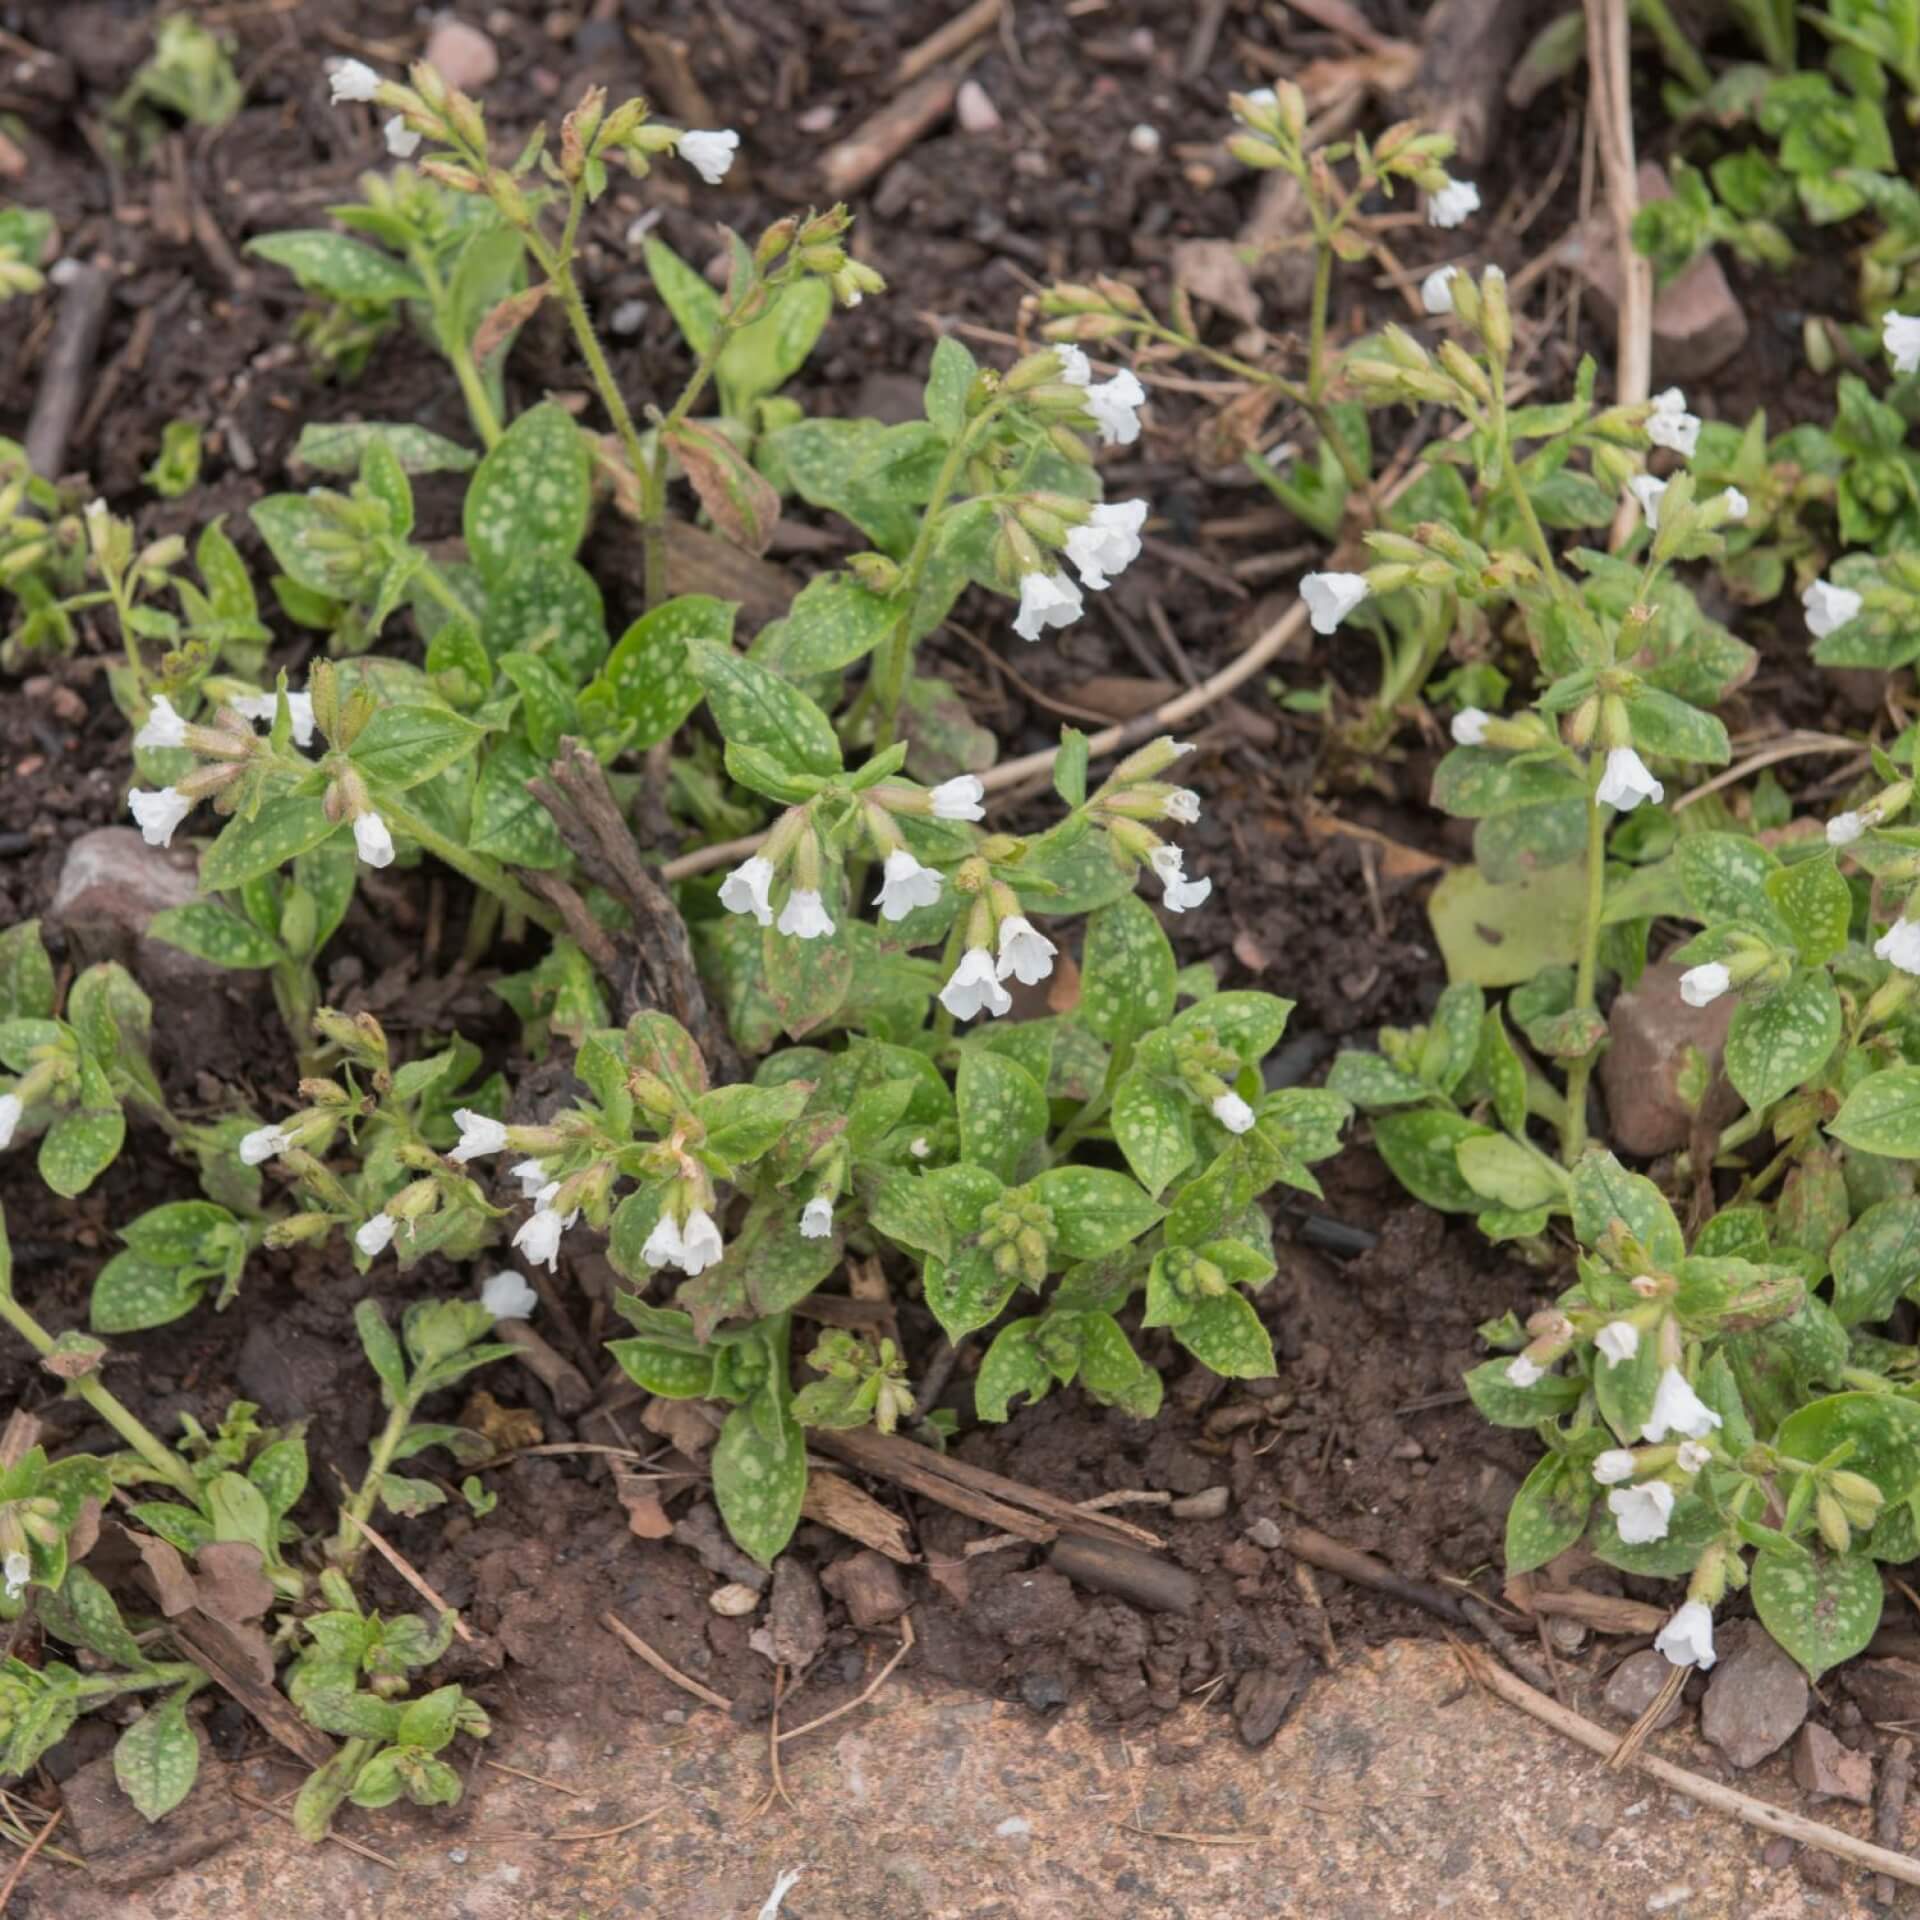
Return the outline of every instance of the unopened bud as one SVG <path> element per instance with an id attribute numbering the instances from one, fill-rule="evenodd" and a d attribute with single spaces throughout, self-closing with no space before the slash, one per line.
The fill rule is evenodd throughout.
<path id="1" fill-rule="evenodd" d="M 1851 1546 L 1852 1528 L 1840 1504 L 1829 1492 L 1823 1491 L 1817 1495 L 1815 1505 L 1816 1525 L 1823 1541 L 1836 1554 L 1845 1554 Z"/>

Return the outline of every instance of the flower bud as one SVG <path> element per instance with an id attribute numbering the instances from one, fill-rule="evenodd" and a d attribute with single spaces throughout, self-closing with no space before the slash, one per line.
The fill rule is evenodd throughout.
<path id="1" fill-rule="evenodd" d="M 1862 1475 L 1845 1469 L 1837 1469 L 1830 1474 L 1828 1482 L 1829 1489 L 1853 1525 L 1870 1528 L 1884 1503 L 1884 1496 L 1880 1488 Z"/>
<path id="2" fill-rule="evenodd" d="M 1817 1495 L 1815 1505 L 1816 1525 L 1823 1541 L 1834 1553 L 1843 1554 L 1850 1549 L 1852 1533 L 1850 1524 L 1839 1502 L 1830 1494 L 1823 1490 Z"/>
<path id="3" fill-rule="evenodd" d="M 1632 746 L 1631 720 L 1623 700 L 1617 694 L 1607 694 L 1602 697 L 1599 713 L 1597 735 L 1599 747 L 1608 751 Z"/>
<path id="4" fill-rule="evenodd" d="M 282 1217 L 266 1228 L 262 1243 L 271 1250 L 284 1250 L 300 1244 L 318 1242 L 330 1234 L 335 1224 L 334 1217 L 324 1212 L 308 1211 Z"/>
<path id="5" fill-rule="evenodd" d="M 764 230 L 754 249 L 753 258 L 756 266 L 763 269 L 771 265 L 793 242 L 799 227 L 798 217 L 789 215 L 773 223 Z"/>
<path id="6" fill-rule="evenodd" d="M 1590 695 L 1562 721 L 1562 736 L 1567 745 L 1577 750 L 1585 750 L 1592 742 L 1597 728 L 1601 705 L 1597 696 Z"/>
<path id="7" fill-rule="evenodd" d="M 897 563 L 877 552 L 864 552 L 850 557 L 846 565 L 864 587 L 877 594 L 889 595 L 898 588 L 901 578 L 901 568 Z"/>
<path id="8" fill-rule="evenodd" d="M 1493 390 L 1484 370 L 1456 339 L 1448 338 L 1441 343 L 1438 353 L 1439 362 L 1463 390 L 1484 405 L 1491 405 L 1493 398 Z"/>
<path id="9" fill-rule="evenodd" d="M 1503 363 L 1511 353 L 1513 338 L 1505 275 L 1498 266 L 1490 265 L 1484 271 L 1479 290 L 1482 312 L 1480 330 L 1490 353 L 1497 361 Z"/>

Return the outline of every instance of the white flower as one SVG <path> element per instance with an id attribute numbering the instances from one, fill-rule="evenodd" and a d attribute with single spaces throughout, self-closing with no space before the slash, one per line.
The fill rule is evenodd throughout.
<path id="1" fill-rule="evenodd" d="M 4 1597 L 9 1603 L 17 1600 L 26 1587 L 31 1574 L 31 1564 L 28 1554 L 17 1549 L 8 1552 L 0 1569 L 4 1576 Z"/>
<path id="2" fill-rule="evenodd" d="M 1482 199 L 1475 183 L 1449 179 L 1445 187 L 1429 196 L 1427 206 L 1428 224 L 1440 228 L 1456 228 L 1480 209 Z"/>
<path id="3" fill-rule="evenodd" d="M 1628 489 L 1641 506 L 1649 528 L 1658 531 L 1660 503 L 1669 483 L 1648 474 L 1638 474 L 1629 479 Z"/>
<path id="4" fill-rule="evenodd" d="M 1629 1545 L 1651 1544 L 1666 1537 L 1675 1498 L 1673 1489 L 1663 1482 L 1653 1481 L 1637 1486 L 1619 1487 L 1609 1493 L 1607 1503 L 1623 1543 Z"/>
<path id="5" fill-rule="evenodd" d="M 1180 824 L 1189 825 L 1197 823 L 1201 816 L 1202 808 L 1201 796 L 1192 789 L 1178 788 L 1169 793 L 1163 803 L 1162 817 Z"/>
<path id="6" fill-rule="evenodd" d="M 1509 1363 L 1505 1372 L 1506 1381 L 1512 1386 L 1523 1389 L 1532 1387 L 1545 1377 L 1546 1371 L 1523 1353 L 1514 1357 Z"/>
<path id="7" fill-rule="evenodd" d="M 238 1145 L 238 1157 L 243 1164 L 251 1166 L 258 1165 L 285 1152 L 294 1144 L 292 1135 L 283 1129 L 269 1125 L 253 1130 L 243 1136 Z"/>
<path id="8" fill-rule="evenodd" d="M 683 1232 L 682 1272 L 695 1276 L 720 1261 L 724 1254 L 724 1245 L 718 1226 L 706 1210 L 697 1208 L 687 1218 Z"/>
<path id="9" fill-rule="evenodd" d="M 316 726 L 311 693 L 289 691 L 288 700 L 291 735 L 295 746 L 303 749 L 312 744 Z M 254 722 L 271 725 L 276 716 L 277 696 L 271 693 L 235 697 L 227 703 L 233 711 Z"/>
<path id="10" fill-rule="evenodd" d="M 1825 835 L 1827 843 L 1831 848 L 1841 848 L 1852 844 L 1863 836 L 1867 823 L 1861 812 L 1849 810 L 1837 815 L 1826 824 Z"/>
<path id="11" fill-rule="evenodd" d="M 1920 974 L 1920 922 L 1901 918 L 1875 943 L 1874 954 L 1904 973 Z"/>
<path id="12" fill-rule="evenodd" d="M 1137 410 L 1147 402 L 1145 389 L 1133 372 L 1124 369 L 1105 382 L 1089 384 L 1086 388 L 1086 408 L 1092 417 L 1102 443 L 1109 446 L 1134 444 L 1141 431 Z"/>
<path id="13" fill-rule="evenodd" d="M 1065 543 L 1065 555 L 1078 571 L 1084 587 L 1094 590 L 1103 589 L 1138 557 L 1142 545 L 1140 533 L 1149 509 L 1144 498 L 1092 507 L 1088 522 L 1069 531 Z"/>
<path id="14" fill-rule="evenodd" d="M 831 1198 L 816 1195 L 805 1204 L 799 1223 L 799 1230 L 802 1237 L 810 1239 L 826 1238 L 832 1233 L 833 1209 Z"/>
<path id="15" fill-rule="evenodd" d="M 825 909 L 822 895 L 818 890 L 796 887 L 791 893 L 777 923 L 778 932 L 804 940 L 831 936 L 835 930 L 835 924 Z"/>
<path id="16" fill-rule="evenodd" d="M 925 1136 L 916 1136 L 909 1142 L 909 1153 L 917 1159 L 924 1159 L 931 1156 L 931 1145 Z"/>
<path id="17" fill-rule="evenodd" d="M 1636 1469 L 1635 1457 L 1629 1449 L 1616 1448 L 1604 1451 L 1596 1457 L 1592 1469 L 1593 1477 L 1598 1484 L 1611 1486 L 1631 1479 Z"/>
<path id="18" fill-rule="evenodd" d="M 1669 1365 L 1661 1375 L 1651 1413 L 1643 1428 L 1643 1439 L 1652 1444 L 1663 1442 L 1670 1431 L 1698 1441 L 1722 1424 L 1721 1416 L 1705 1405 L 1676 1367 Z"/>
<path id="19" fill-rule="evenodd" d="M 387 151 L 392 157 L 403 160 L 411 158 L 421 145 L 421 133 L 410 128 L 403 117 L 396 114 L 383 124 L 383 135 Z"/>
<path id="20" fill-rule="evenodd" d="M 1304 575 L 1299 589 L 1308 607 L 1313 631 L 1324 636 L 1333 634 L 1347 615 L 1368 598 L 1369 586 L 1364 575 L 1347 572 L 1315 572 Z"/>
<path id="21" fill-rule="evenodd" d="M 1664 797 L 1664 786 L 1648 772 L 1636 752 L 1630 748 L 1615 748 L 1608 752 L 1605 771 L 1596 791 L 1596 798 L 1600 804 L 1612 806 L 1621 812 L 1631 812 L 1645 799 L 1658 804 Z"/>
<path id="22" fill-rule="evenodd" d="M 1084 606 L 1081 590 L 1062 571 L 1049 574 L 1031 573 L 1021 578 L 1019 608 L 1013 623 L 1014 631 L 1028 642 L 1036 642 L 1047 627 L 1065 627 L 1081 616 Z"/>
<path id="23" fill-rule="evenodd" d="M 1730 970 L 1722 963 L 1705 963 L 1689 969 L 1682 974 L 1679 984 L 1680 997 L 1689 1007 L 1704 1008 L 1724 994 L 1731 986 Z"/>
<path id="24" fill-rule="evenodd" d="M 1749 511 L 1749 500 L 1738 488 L 1728 487 L 1718 497 L 1723 520 L 1735 522 L 1744 521 Z"/>
<path id="25" fill-rule="evenodd" d="M 1629 1321 L 1619 1320 L 1604 1325 L 1595 1338 L 1595 1346 L 1611 1367 L 1631 1360 L 1637 1355 L 1640 1343 L 1640 1330 Z"/>
<path id="26" fill-rule="evenodd" d="M 684 1256 L 684 1246 L 678 1222 L 669 1210 L 662 1212 L 642 1248 L 641 1259 L 650 1268 L 669 1266 L 678 1267 Z"/>
<path id="27" fill-rule="evenodd" d="M 23 1112 L 23 1104 L 17 1095 L 9 1093 L 0 1096 L 0 1151 L 9 1148 Z"/>
<path id="28" fill-rule="evenodd" d="M 540 1205 L 523 1223 L 513 1236 L 512 1245 L 523 1253 L 531 1265 L 546 1265 L 551 1272 L 555 1268 L 560 1242 L 566 1223 L 560 1214 L 545 1205 Z"/>
<path id="29" fill-rule="evenodd" d="M 131 789 L 128 796 L 130 809 L 140 829 L 145 843 L 153 848 L 170 846 L 172 834 L 193 809 L 194 801 L 169 786 L 156 790 Z"/>
<path id="30" fill-rule="evenodd" d="M 1428 315 L 1450 315 L 1454 310 L 1454 299 L 1451 283 L 1460 271 L 1456 265 L 1444 265 L 1435 269 L 1424 278 L 1420 290 L 1422 304 Z"/>
<path id="31" fill-rule="evenodd" d="M 1256 108 L 1270 108 L 1278 104 L 1275 90 L 1270 87 L 1262 87 L 1246 92 L 1243 96 L 1247 104 Z"/>
<path id="32" fill-rule="evenodd" d="M 1678 1608 L 1656 1637 L 1654 1646 L 1672 1664 L 1679 1667 L 1697 1666 L 1704 1670 L 1712 1668 L 1717 1659 L 1713 1643 L 1713 1625 L 1711 1611 L 1704 1602 L 1689 1600 Z"/>
<path id="33" fill-rule="evenodd" d="M 1213 1099 L 1210 1109 L 1215 1119 L 1230 1132 L 1238 1135 L 1250 1131 L 1255 1123 L 1255 1114 L 1250 1105 L 1237 1093 L 1230 1090 Z"/>
<path id="34" fill-rule="evenodd" d="M 1053 972 L 1053 957 L 1058 951 L 1056 944 L 1042 934 L 1022 915 L 1010 915 L 1001 921 L 999 928 L 999 955 L 996 972 L 1001 981 L 1012 975 L 1023 985 L 1032 986 L 1047 978 Z"/>
<path id="35" fill-rule="evenodd" d="M 1210 877 L 1191 881 L 1184 875 L 1184 855 L 1179 847 L 1163 843 L 1154 849 L 1149 857 L 1151 868 L 1164 886 L 1163 904 L 1170 912 L 1182 912 L 1202 904 L 1210 895 L 1212 884 Z"/>
<path id="36" fill-rule="evenodd" d="M 1080 347 L 1062 343 L 1053 349 L 1059 364 L 1059 377 L 1065 384 L 1086 388 L 1092 384 L 1092 369 L 1088 356 Z"/>
<path id="37" fill-rule="evenodd" d="M 730 169 L 740 141 L 738 133 L 730 129 L 714 131 L 690 130 L 682 133 L 677 143 L 678 155 L 698 172 L 707 185 L 716 186 L 722 183 Z"/>
<path id="38" fill-rule="evenodd" d="M 523 1198 L 531 1198 L 549 1184 L 549 1177 L 539 1160 L 531 1158 L 515 1165 L 510 1171 L 511 1176 L 520 1182 Z"/>
<path id="39" fill-rule="evenodd" d="M 1681 1470 L 1690 1475 L 1696 1474 L 1712 1460 L 1712 1452 L 1709 1447 L 1694 1440 L 1682 1440 L 1677 1449 L 1677 1463 Z"/>
<path id="40" fill-rule="evenodd" d="M 1453 715 L 1450 725 L 1451 737 L 1458 746 L 1478 746 L 1484 743 L 1486 729 L 1490 716 L 1483 710 L 1470 706 Z"/>
<path id="41" fill-rule="evenodd" d="M 773 864 L 763 856 L 755 854 L 730 872 L 720 886 L 718 896 L 723 907 L 732 913 L 751 913 L 762 927 L 772 924 L 770 891 L 775 875 Z"/>
<path id="42" fill-rule="evenodd" d="M 179 748 L 186 744 L 186 724 L 165 695 L 155 695 L 146 722 L 136 734 L 133 743 L 136 748 Z"/>
<path id="43" fill-rule="evenodd" d="M 394 858 L 394 843 L 384 820 L 374 811 L 359 813 L 353 820 L 353 833 L 359 858 L 373 868 L 383 868 L 391 864 Z"/>
<path id="44" fill-rule="evenodd" d="M 1012 1004 L 1011 997 L 999 981 L 993 957 L 985 948 L 970 948 L 963 953 L 951 976 L 939 993 L 941 1004 L 958 1020 L 973 1019 L 985 1009 L 997 1017 L 1007 1014 Z"/>
<path id="45" fill-rule="evenodd" d="M 1812 583 L 1801 596 L 1808 629 L 1817 638 L 1823 638 L 1854 620 L 1862 611 L 1863 599 L 1860 593 L 1820 579 Z"/>
<path id="46" fill-rule="evenodd" d="M 501 1122 L 483 1114 L 463 1108 L 455 1110 L 453 1117 L 462 1135 L 449 1156 L 456 1164 L 463 1164 L 475 1158 L 500 1152 L 508 1146 L 507 1129 Z"/>
<path id="47" fill-rule="evenodd" d="M 985 791 L 983 781 L 971 774 L 964 774 L 950 779 L 931 789 L 928 796 L 931 815 L 938 820 L 977 822 L 984 818 L 983 802 Z"/>
<path id="48" fill-rule="evenodd" d="M 347 59 L 334 64 L 329 71 L 331 104 L 372 102 L 382 82 L 374 69 L 359 60 Z"/>
<path id="49" fill-rule="evenodd" d="M 494 1320 L 525 1320 L 531 1317 L 539 1303 L 539 1295 L 516 1269 L 503 1269 L 488 1277 L 481 1287 L 480 1302 Z"/>
<path id="50" fill-rule="evenodd" d="M 897 848 L 887 854 L 884 864 L 882 885 L 875 901 L 884 920 L 901 921 L 917 908 L 934 906 L 940 898 L 943 882 L 938 872 L 924 866 L 906 848 Z"/>
<path id="51" fill-rule="evenodd" d="M 1883 347 L 1892 359 L 1897 373 L 1910 374 L 1920 369 L 1920 319 L 1889 310 L 1883 318 Z"/>
<path id="52" fill-rule="evenodd" d="M 391 1215 L 381 1212 L 373 1215 L 358 1228 L 354 1235 L 355 1244 L 363 1254 L 371 1259 L 378 1256 L 394 1239 L 397 1223 Z"/>
<path id="53" fill-rule="evenodd" d="M 1646 428 L 1649 438 L 1654 445 L 1672 450 L 1685 458 L 1693 457 L 1702 423 L 1699 418 L 1687 411 L 1684 393 L 1675 386 L 1654 397 Z"/>

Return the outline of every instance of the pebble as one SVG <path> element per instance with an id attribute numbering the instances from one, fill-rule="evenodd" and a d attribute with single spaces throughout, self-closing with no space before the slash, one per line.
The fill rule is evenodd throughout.
<path id="1" fill-rule="evenodd" d="M 1171 1502 L 1168 1509 L 1170 1515 L 1175 1518 L 1208 1520 L 1221 1518 L 1228 1510 L 1231 1498 L 1229 1487 L 1217 1484 Z"/>
<path id="2" fill-rule="evenodd" d="M 712 1611 L 725 1617 L 743 1617 L 755 1611 L 759 1605 L 761 1596 L 750 1587 L 739 1583 L 729 1583 L 714 1590 L 709 1596 L 708 1603 Z"/>
<path id="3" fill-rule="evenodd" d="M 1269 1551 L 1276 1549 L 1281 1545 L 1283 1536 L 1279 1525 L 1270 1518 L 1263 1517 L 1253 1522 L 1246 1530 L 1247 1537 L 1254 1545 Z"/>
<path id="4" fill-rule="evenodd" d="M 1127 136 L 1129 148 L 1135 153 L 1147 157 L 1155 156 L 1161 151 L 1162 137 L 1157 128 L 1145 123 L 1140 123 L 1133 127 Z"/>
<path id="5" fill-rule="evenodd" d="M 1810 1794 L 1847 1800 L 1862 1805 L 1870 1805 L 1873 1797 L 1873 1761 L 1868 1754 L 1847 1750 L 1827 1728 L 1809 1722 L 1801 1727 L 1794 1749 L 1793 1770 L 1796 1782 Z"/>
<path id="6" fill-rule="evenodd" d="M 499 56 L 493 40 L 484 30 L 445 15 L 436 22 L 425 46 L 424 59 L 451 86 L 469 94 L 487 86 L 499 73 Z"/>
<path id="7" fill-rule="evenodd" d="M 455 1847 L 448 1850 L 448 1860 L 455 1865 L 461 1865 L 465 1864 L 470 1855 L 465 1847 Z"/>
<path id="8" fill-rule="evenodd" d="M 622 302 L 613 310 L 608 323 L 610 330 L 617 335 L 628 336 L 639 332 L 649 310 L 649 304 L 645 299 L 633 298 Z"/>
<path id="9" fill-rule="evenodd" d="M 1712 1673 L 1701 1710 L 1701 1732 L 1737 1769 L 1751 1769 L 1787 1743 L 1806 1718 L 1811 1697 L 1804 1673 L 1763 1631 L 1754 1629 L 1731 1656 L 1723 1657 Z"/>
<path id="10" fill-rule="evenodd" d="M 985 135 L 998 131 L 1004 123 L 990 96 L 978 81 L 970 79 L 961 84 L 955 99 L 955 113 L 962 130 L 971 135 Z"/>
<path id="11" fill-rule="evenodd" d="M 1650 1648 L 1629 1656 L 1616 1667 L 1608 1679 L 1603 1694 L 1604 1703 L 1611 1712 L 1628 1721 L 1637 1721 L 1661 1690 L 1671 1669 L 1665 1657 Z M 1659 1721 L 1661 1727 L 1671 1726 L 1684 1712 L 1684 1699 L 1677 1694 Z"/>

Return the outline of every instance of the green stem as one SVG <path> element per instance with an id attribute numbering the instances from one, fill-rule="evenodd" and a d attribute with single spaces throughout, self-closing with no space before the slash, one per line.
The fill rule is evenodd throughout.
<path id="1" fill-rule="evenodd" d="M 1052 1164 L 1060 1164 L 1070 1152 L 1109 1112 L 1117 1086 L 1130 1065 L 1133 1043 L 1132 1039 L 1124 1039 L 1115 1046 L 1103 1084 L 1094 1097 L 1085 1103 L 1055 1138 L 1051 1151 Z"/>
<path id="2" fill-rule="evenodd" d="M 475 430 L 489 450 L 501 439 L 502 428 L 491 397 L 471 351 L 471 343 L 457 334 L 451 326 L 444 285 L 425 247 L 410 250 L 410 261 L 425 287 L 438 345 L 454 371 Z"/>
<path id="3" fill-rule="evenodd" d="M 330 1557 L 343 1571 L 350 1572 L 365 1544 L 366 1535 L 358 1523 L 369 1521 L 378 1501 L 380 1488 L 412 1418 L 415 1404 L 409 1400 L 395 1406 L 373 1447 L 367 1471 L 360 1485 L 341 1511 L 341 1523 L 329 1550 Z"/>
<path id="4" fill-rule="evenodd" d="M 495 896 L 503 904 L 556 936 L 564 930 L 559 917 L 542 902 L 534 898 L 495 861 L 487 856 L 474 853 L 448 838 L 391 795 L 383 792 L 375 802 L 386 821 L 414 839 L 426 850 L 486 892 Z"/>
<path id="5" fill-rule="evenodd" d="M 124 1694 L 186 1684 L 199 1685 L 204 1683 L 207 1676 L 199 1667 L 187 1662 L 155 1663 L 139 1673 L 115 1673 L 81 1677 L 68 1689 L 73 1696 L 83 1698 L 108 1698 Z"/>
<path id="6" fill-rule="evenodd" d="M 1596 797 L 1600 762 L 1596 760 L 1589 785 L 1586 889 L 1581 947 L 1576 978 L 1573 1010 L 1577 1012 L 1593 1010 L 1604 904 L 1607 817 Z M 1571 1167 L 1586 1145 L 1586 1092 L 1598 1053 L 1590 1052 L 1570 1064 L 1567 1081 L 1567 1111 L 1563 1134 L 1563 1161 Z"/>
<path id="7" fill-rule="evenodd" d="M 1533 505 L 1519 474 L 1510 439 L 1504 389 L 1505 369 L 1496 368 L 1495 394 L 1491 411 L 1491 424 L 1495 435 L 1503 483 L 1518 513 L 1534 555 L 1541 568 L 1545 585 L 1557 598 L 1565 598 L 1568 591 Z"/>
<path id="8" fill-rule="evenodd" d="M 370 1737 L 360 1736 L 347 1739 L 329 1760 L 308 1777 L 296 1800 L 292 1818 L 296 1832 L 307 1842 L 317 1842 L 327 1835 L 333 1815 L 350 1790 L 358 1773 L 382 1743 Z"/>

